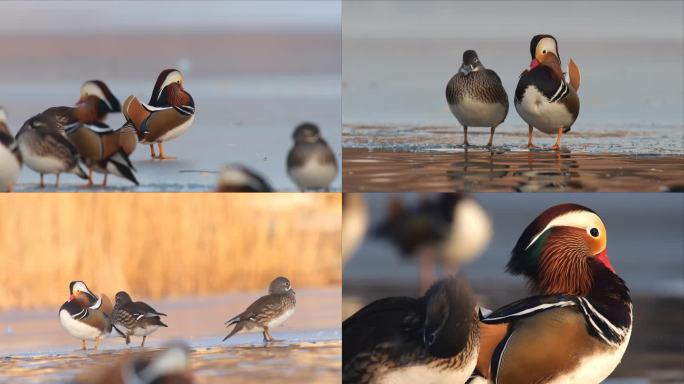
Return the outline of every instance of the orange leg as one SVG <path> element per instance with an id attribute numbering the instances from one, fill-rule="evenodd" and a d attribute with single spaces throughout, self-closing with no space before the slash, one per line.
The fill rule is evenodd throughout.
<path id="1" fill-rule="evenodd" d="M 532 125 L 528 125 L 528 149 L 535 148 L 539 148 L 533 144 L 532 141 L 532 137 L 533 127 Z"/>
<path id="2" fill-rule="evenodd" d="M 158 159 L 163 160 L 172 160 L 176 158 L 174 157 L 168 157 L 164 155 L 163 145 L 160 141 L 160 143 L 158 143 L 159 150 L 159 154 Z"/>
<path id="3" fill-rule="evenodd" d="M 560 149 L 560 143 L 563 130 L 563 127 L 559 127 L 558 130 L 556 143 L 550 148 L 557 151 L 561 150 Z"/>
<path id="4" fill-rule="evenodd" d="M 97 350 L 99 346 L 100 341 L 100 337 L 98 337 L 100 336 L 96 337 L 95 341 L 95 345 L 94 349 Z"/>
<path id="5" fill-rule="evenodd" d="M 93 172 L 91 168 L 89 168 L 88 171 L 88 182 L 84 185 L 81 187 L 86 188 L 90 187 L 93 185 L 92 176 Z"/>
<path id="6" fill-rule="evenodd" d="M 154 144 L 150 144 L 150 154 L 152 159 L 155 159 L 156 157 L 155 151 L 154 148 Z"/>

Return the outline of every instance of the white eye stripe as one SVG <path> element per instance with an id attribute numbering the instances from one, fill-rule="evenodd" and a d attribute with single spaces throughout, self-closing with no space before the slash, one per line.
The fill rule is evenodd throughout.
<path id="1" fill-rule="evenodd" d="M 81 89 L 81 96 L 87 96 L 91 95 L 95 96 L 101 100 L 111 109 L 113 109 L 109 101 L 105 96 L 101 89 L 95 84 L 91 82 L 88 82 L 83 85 Z"/>
<path id="2" fill-rule="evenodd" d="M 553 38 L 548 37 L 544 37 L 546 38 L 541 39 L 537 45 L 538 49 L 542 50 L 546 50 L 548 52 L 552 52 L 557 55 L 557 50 L 556 43 Z"/>
<path id="3" fill-rule="evenodd" d="M 594 213 L 587 211 L 572 211 L 557 217 L 550 221 L 544 229 L 535 235 L 525 249 L 528 249 L 544 232 L 553 227 L 566 226 L 585 229 L 588 233 L 593 228 L 597 228 L 600 234 L 601 229 L 600 229 L 598 224 L 601 223 L 601 219 Z"/>

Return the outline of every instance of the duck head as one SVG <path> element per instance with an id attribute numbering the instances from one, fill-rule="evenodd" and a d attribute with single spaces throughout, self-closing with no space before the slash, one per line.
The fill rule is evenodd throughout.
<path id="1" fill-rule="evenodd" d="M 530 44 L 530 51 L 532 60 L 529 69 L 531 70 L 540 65 L 543 65 L 551 69 L 554 74 L 559 78 L 563 77 L 561 66 L 560 56 L 558 50 L 557 40 L 553 36 L 541 34 L 533 37 Z"/>
<path id="2" fill-rule="evenodd" d="M 188 103 L 189 96 L 183 87 L 184 79 L 183 75 L 179 70 L 173 69 L 166 69 L 159 74 L 155 84 L 149 104 L 155 106 L 179 106 Z"/>
<path id="3" fill-rule="evenodd" d="M 513 249 L 507 270 L 513 274 L 521 274 L 527 277 L 532 288 L 542 294 L 566 294 L 586 296 L 591 292 L 594 276 L 597 272 L 614 274 L 614 269 L 607 256 L 607 237 L 605 225 L 597 214 L 588 208 L 575 204 L 560 204 L 547 209 L 528 225 Z"/>
<path id="4" fill-rule="evenodd" d="M 281 276 L 276 278 L 270 283 L 269 288 L 269 294 L 281 294 L 290 292 L 295 293 L 291 286 L 290 281 L 286 278 Z"/>
<path id="5" fill-rule="evenodd" d="M 476 51 L 472 50 L 466 50 L 463 54 L 463 62 L 460 68 L 460 72 L 465 75 L 469 74 L 471 72 L 480 70 L 484 69 L 484 67 L 477 55 Z"/>
<path id="6" fill-rule="evenodd" d="M 469 341 L 471 328 L 475 320 L 474 315 L 475 301 L 466 280 L 459 276 L 453 276 L 437 282 L 425 293 L 426 309 L 423 339 L 425 348 L 434 356 L 441 358 L 446 358 L 454 356 L 463 350 Z"/>
<path id="7" fill-rule="evenodd" d="M 73 301 L 75 300 L 79 302 L 84 306 L 97 307 L 99 306 L 100 300 L 97 296 L 90 291 L 86 284 L 82 281 L 72 281 L 69 286 L 70 288 L 70 296 L 69 301 Z"/>
<path id="8" fill-rule="evenodd" d="M 120 306 L 130 303 L 132 300 L 130 296 L 127 292 L 123 291 L 119 291 L 115 296 L 115 305 Z"/>
<path id="9" fill-rule="evenodd" d="M 74 116 L 79 122 L 86 123 L 91 123 L 104 120 L 108 113 L 117 113 L 122 111 L 118 99 L 114 96 L 105 83 L 99 80 L 91 80 L 86 82 L 81 86 L 80 93 L 80 97 L 77 103 L 74 112 Z"/>
<path id="10" fill-rule="evenodd" d="M 314 124 L 310 123 L 303 123 L 297 126 L 292 135 L 295 142 L 305 142 L 314 143 L 320 140 L 320 131 L 318 127 Z"/>

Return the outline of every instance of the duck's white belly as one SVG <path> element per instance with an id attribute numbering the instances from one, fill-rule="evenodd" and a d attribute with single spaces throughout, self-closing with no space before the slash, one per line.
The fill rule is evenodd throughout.
<path id="1" fill-rule="evenodd" d="M 477 360 L 477 353 L 473 353 L 467 363 L 460 370 L 452 370 L 438 371 L 425 365 L 413 366 L 393 370 L 379 378 L 378 382 L 382 384 L 412 384 L 416 383 L 429 384 L 442 384 L 465 383 L 472 373 L 475 367 Z"/>
<path id="2" fill-rule="evenodd" d="M 469 127 L 490 127 L 498 125 L 505 119 L 506 109 L 504 105 L 497 103 L 485 103 L 474 99 L 466 95 L 458 104 L 449 105 L 451 111 L 461 125 Z"/>
<path id="3" fill-rule="evenodd" d="M 19 147 L 22 157 L 23 162 L 30 168 L 35 171 L 41 173 L 59 173 L 65 171 L 63 163 L 59 159 L 49 156 L 46 157 L 37 155 L 25 144 L 20 141 L 19 143 Z"/>
<path id="4" fill-rule="evenodd" d="M 303 166 L 289 169 L 288 174 L 299 187 L 303 189 L 312 188 L 328 188 L 330 184 L 335 178 L 337 174 L 337 168 L 335 164 L 320 164 L 314 159 L 313 159 L 306 162 Z"/>
<path id="5" fill-rule="evenodd" d="M 550 103 L 546 97 L 534 87 L 528 87 L 523 95 L 522 101 L 514 103 L 517 111 L 524 121 L 541 131 L 550 134 L 557 133 L 559 127 L 569 128 L 574 122 L 575 118 L 567 109 L 563 104 L 558 102 Z"/>
<path id="6" fill-rule="evenodd" d="M 590 384 L 595 383 L 600 383 L 610 375 L 620 362 L 629 342 L 631 335 L 631 328 L 626 335 L 621 345 L 615 350 L 607 352 L 603 354 L 587 357 L 581 360 L 577 368 L 572 372 L 557 378 L 550 383 L 554 384 L 561 384 L 584 383 Z"/>
<path id="7" fill-rule="evenodd" d="M 169 131 L 157 139 L 156 142 L 163 142 L 171 140 L 181 135 L 186 132 L 194 121 L 194 115 L 185 122 L 177 127 Z"/>
<path id="8" fill-rule="evenodd" d="M 295 310 L 295 308 L 291 308 L 285 312 L 280 316 L 274 319 L 270 322 L 269 321 L 268 326 L 269 328 L 273 328 L 278 326 L 285 322 L 285 321 L 291 317 Z"/>
<path id="9" fill-rule="evenodd" d="M 6 191 L 9 187 L 15 183 L 20 173 L 21 165 L 15 156 L 7 147 L 0 145 L 0 191 Z"/>
<path id="10" fill-rule="evenodd" d="M 96 328 L 72 318 L 68 311 L 64 310 L 60 310 L 59 316 L 60 318 L 60 323 L 65 330 L 72 336 L 78 339 L 83 340 L 94 340 L 98 337 L 102 335 L 102 331 Z"/>

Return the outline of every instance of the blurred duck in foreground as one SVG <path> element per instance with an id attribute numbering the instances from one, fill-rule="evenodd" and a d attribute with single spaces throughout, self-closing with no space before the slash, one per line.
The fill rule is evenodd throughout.
<path id="1" fill-rule="evenodd" d="M 81 384 L 191 384 L 195 382 L 190 365 L 190 348 L 184 344 L 168 345 L 160 351 L 131 353 L 126 354 L 111 365 L 103 368 L 99 367 L 77 377 L 73 382 Z"/>
<path id="2" fill-rule="evenodd" d="M 287 173 L 301 191 L 312 190 L 321 190 L 328 191 L 338 172 L 337 162 L 333 151 L 328 144 L 322 137 L 319 128 L 315 124 L 309 123 L 303 123 L 294 130 L 292 137 L 294 141 L 294 145 L 289 152 L 287 158 Z"/>
<path id="3" fill-rule="evenodd" d="M 18 147 L 8 127 L 7 116 L 4 108 L 0 107 L 0 192 L 12 192 L 14 184 L 19 176 L 21 169 L 21 158 Z"/>
<path id="4" fill-rule="evenodd" d="M 82 349 L 86 351 L 86 340 L 95 341 L 95 349 L 99 348 L 100 338 L 110 333 L 112 329 L 110 319 L 112 308 L 111 302 L 107 296 L 103 295 L 99 298 L 94 294 L 89 289 L 83 281 L 72 281 L 69 286 L 70 292 L 69 300 L 62 305 L 59 311 L 60 324 L 70 335 L 82 341 Z"/>
<path id="5" fill-rule="evenodd" d="M 342 246 L 343 264 L 347 262 L 353 255 L 361 243 L 366 233 L 368 226 L 368 209 L 362 193 L 344 193 L 342 203 L 343 212 L 342 223 Z"/>
<path id="6" fill-rule="evenodd" d="M 374 235 L 387 240 L 396 246 L 405 257 L 419 257 L 421 272 L 420 286 L 421 292 L 425 292 L 435 279 L 435 261 L 440 260 L 443 264 L 446 274 L 454 273 L 460 264 L 469 262 L 481 254 L 486 248 L 492 235 L 492 224 L 484 208 L 471 196 L 464 194 L 439 194 L 435 196 L 423 196 L 417 206 L 407 207 L 397 198 L 390 200 L 387 214 L 383 221 L 372 230 Z"/>
<path id="7" fill-rule="evenodd" d="M 531 289 L 536 296 L 526 298 L 480 316 L 480 349 L 476 373 L 473 383 L 599 383 L 609 376 L 619 363 L 628 345 L 632 329 L 632 304 L 628 289 L 624 282 L 616 273 L 607 256 L 607 237 L 605 225 L 597 214 L 588 208 L 574 204 L 562 204 L 547 209 L 528 225 L 514 247 L 507 269 L 512 274 L 525 276 Z"/>
<path id="8" fill-rule="evenodd" d="M 272 192 L 273 190 L 269 183 L 260 175 L 254 171 L 244 166 L 235 164 L 225 166 L 219 171 L 219 175 L 217 183 L 217 192 Z"/>
<path id="9" fill-rule="evenodd" d="M 459 276 L 452 276 L 437 282 L 421 298 L 403 297 L 393 297 L 377 300 L 364 307 L 343 322 L 343 366 L 342 379 L 343 383 L 363 384 L 368 383 L 464 383 L 472 373 L 477 361 L 479 344 L 477 315 L 474 298 L 465 280 Z"/>
<path id="10" fill-rule="evenodd" d="M 195 106 L 193 98 L 184 87 L 184 75 L 177 69 L 166 69 L 159 74 L 153 89 L 149 104 L 144 104 L 132 95 L 124 101 L 122 111 L 128 123 L 136 130 L 140 144 L 150 144 L 150 154 L 152 159 L 173 159 L 173 157 L 167 157 L 164 152 L 163 143 L 179 136 L 185 132 L 193 123 L 195 114 Z M 155 154 L 154 144 L 158 144 L 159 154 Z"/>

